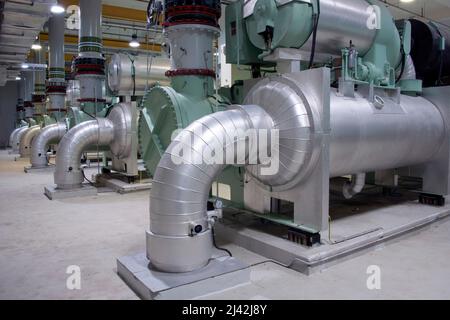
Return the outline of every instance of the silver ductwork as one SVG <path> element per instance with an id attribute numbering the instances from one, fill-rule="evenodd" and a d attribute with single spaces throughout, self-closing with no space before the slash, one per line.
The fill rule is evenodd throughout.
<path id="1" fill-rule="evenodd" d="M 109 146 L 114 157 L 120 159 L 128 156 L 131 151 L 131 145 L 130 140 L 133 134 L 132 129 L 132 118 L 129 112 L 130 108 L 128 103 L 118 103 L 110 111 L 107 118 L 99 118 L 81 123 L 69 130 L 60 141 L 58 152 L 56 159 L 56 166 L 54 176 L 55 183 L 59 189 L 70 189 L 79 188 L 84 180 L 83 174 L 80 161 L 82 152 L 90 148 L 94 149 L 97 147 Z"/>
<path id="2" fill-rule="evenodd" d="M 278 129 L 279 140 L 276 145 L 250 146 L 246 151 L 245 158 L 253 158 L 261 148 L 275 147 L 279 153 L 279 170 L 272 174 L 262 174 L 263 164 L 247 165 L 246 170 L 261 186 L 261 191 L 283 192 L 305 183 L 317 166 L 323 145 L 322 135 L 325 129 L 321 127 L 320 118 L 321 108 L 315 97 L 310 95 L 311 91 L 304 90 L 293 74 L 262 80 L 252 88 L 245 101 L 246 105 L 235 110 L 215 113 L 194 122 L 177 136 L 162 157 L 155 173 L 150 198 L 150 229 L 147 233 L 147 256 L 155 267 L 166 272 L 188 272 L 204 266 L 211 257 L 211 237 L 206 205 L 212 183 L 226 165 L 207 164 L 202 157 L 206 151 L 217 150 L 217 143 L 221 138 L 251 129 Z M 447 131 L 442 115 L 434 105 L 422 97 L 400 96 L 397 102 L 390 96 L 376 96 L 373 103 L 363 96 L 363 92 L 356 92 L 354 98 L 345 97 L 333 89 L 329 92 L 331 129 L 329 152 L 329 177 L 335 177 L 359 173 L 346 188 L 349 196 L 361 191 L 365 177 L 363 173 L 410 166 L 428 162 L 435 158 L 443 143 Z M 174 163 L 181 145 L 188 146 L 192 158 L 181 164 Z M 192 135 L 197 135 L 195 144 L 189 144 Z M 231 145 L 226 143 L 223 147 L 225 155 Z"/>
<path id="3" fill-rule="evenodd" d="M 26 126 L 19 128 L 19 129 L 13 138 L 12 143 L 12 152 L 15 153 L 19 153 L 20 149 L 20 142 L 23 135 L 27 130 L 29 127 L 27 126 Z"/>
<path id="4" fill-rule="evenodd" d="M 21 137 L 20 142 L 19 152 L 21 157 L 29 157 L 31 153 L 31 145 L 33 140 L 39 133 L 41 129 L 40 125 L 36 125 L 26 129 L 24 133 Z"/>
<path id="5" fill-rule="evenodd" d="M 54 124 L 44 127 L 40 132 L 33 140 L 31 148 L 31 168 L 40 168 L 48 166 L 47 152 L 48 146 L 52 143 L 58 143 L 67 131 L 67 125 L 62 122 Z"/>
<path id="6" fill-rule="evenodd" d="M 166 272 L 186 272 L 194 270 L 206 265 L 210 258 L 212 251 L 211 230 L 206 213 L 207 209 L 207 202 L 211 185 L 224 168 L 224 164 L 209 165 L 204 162 L 202 157 L 205 150 L 220 143 L 224 150 L 224 155 L 232 153 L 231 158 L 238 159 L 234 145 L 225 143 L 232 137 L 234 142 L 245 141 L 248 129 L 269 129 L 274 127 L 270 117 L 262 108 L 255 106 L 244 106 L 232 110 L 215 113 L 204 117 L 193 123 L 181 132 L 174 140 L 163 155 L 154 174 L 150 199 L 150 229 L 147 233 L 148 240 L 147 255 L 151 262 L 156 268 Z M 175 150 L 183 146 L 187 147 L 192 156 L 187 162 L 180 165 L 173 162 L 172 157 L 180 157 Z M 189 142 L 197 132 L 203 132 L 202 136 L 194 137 L 198 138 L 196 145 Z M 258 149 L 255 145 L 249 145 L 246 151 Z M 248 152 L 244 158 L 248 160 Z"/>

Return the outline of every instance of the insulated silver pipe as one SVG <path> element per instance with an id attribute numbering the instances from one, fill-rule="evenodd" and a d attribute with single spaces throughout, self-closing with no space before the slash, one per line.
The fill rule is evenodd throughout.
<path id="1" fill-rule="evenodd" d="M 60 123 L 53 124 L 45 127 L 40 132 L 33 140 L 31 148 L 31 167 L 36 168 L 44 167 L 48 166 L 47 152 L 48 146 L 52 143 L 58 143 L 67 131 L 67 127 L 65 123 L 60 122 Z"/>
<path id="2" fill-rule="evenodd" d="M 39 95 L 37 96 L 45 95 L 45 80 L 46 74 L 45 70 L 34 71 L 35 82 L 34 80 L 34 90 L 33 95 Z M 34 60 L 36 64 L 40 64 L 41 65 L 45 63 L 45 57 L 44 59 L 45 50 L 43 45 L 41 50 L 35 51 L 35 58 Z"/>
<path id="3" fill-rule="evenodd" d="M 80 10 L 80 18 L 79 41 L 79 57 L 102 58 L 102 46 L 101 42 L 102 36 L 101 26 L 102 22 L 102 7 L 101 0 L 79 0 Z"/>
<path id="4" fill-rule="evenodd" d="M 360 173 L 362 174 L 358 174 L 352 175 L 351 181 L 345 183 L 343 187 L 343 194 L 346 199 L 351 199 L 362 191 L 365 185 L 366 178 L 366 174 L 364 173 Z"/>
<path id="5" fill-rule="evenodd" d="M 64 37 L 65 19 L 64 14 L 54 14 L 49 20 L 49 81 L 53 81 L 57 80 L 64 79 L 64 70 L 65 66 L 64 53 Z"/>
<path id="6" fill-rule="evenodd" d="M 262 108 L 255 106 L 239 107 L 237 109 L 219 112 L 206 116 L 193 123 L 181 132 L 170 145 L 163 155 L 154 174 L 150 196 L 150 230 L 147 234 L 148 239 L 147 254 L 151 262 L 156 268 L 166 272 L 188 272 L 206 265 L 211 256 L 212 249 L 211 232 L 207 216 L 207 201 L 211 185 L 224 168 L 224 164 L 207 165 L 203 159 L 204 152 L 214 146 L 224 149 L 224 157 L 227 153 L 232 153 L 232 158 L 237 159 L 235 144 L 226 141 L 245 141 L 248 129 L 270 129 L 273 125 L 271 119 Z M 172 160 L 179 158 L 178 150 L 185 146 L 191 157 L 181 164 L 177 164 Z M 250 145 L 247 150 L 256 150 L 257 145 Z M 198 141 L 194 144 L 190 143 L 192 137 Z M 249 158 L 247 152 L 245 159 Z"/>
<path id="7" fill-rule="evenodd" d="M 80 187 L 84 179 L 80 161 L 82 152 L 90 147 L 93 148 L 100 146 L 108 146 L 115 158 L 120 159 L 128 157 L 133 150 L 132 145 L 133 125 L 132 108 L 130 103 L 118 103 L 110 110 L 107 118 L 98 118 L 78 124 L 67 132 L 59 143 L 59 147 L 56 159 L 56 165 L 54 177 L 55 184 L 61 189 L 72 189 Z"/>
<path id="8" fill-rule="evenodd" d="M 64 47 L 64 41 L 65 19 L 64 14 L 54 14 L 49 20 L 49 55 L 48 78 L 47 86 L 49 99 L 49 112 L 60 112 L 65 110 L 65 93 L 66 89 L 65 72 Z M 57 114 L 57 118 L 62 115 Z"/>
<path id="9" fill-rule="evenodd" d="M 102 42 L 102 33 L 101 29 L 102 17 L 102 7 L 101 0 L 80 0 L 80 19 L 79 42 L 79 54 L 76 60 L 85 59 L 94 59 L 91 63 L 96 65 L 96 68 L 104 64 L 102 53 L 103 49 Z M 83 72 L 76 75 L 76 79 L 80 81 L 80 99 L 89 99 L 93 101 L 102 101 L 102 85 L 104 77 L 104 74 L 97 70 L 94 74 Z"/>
<path id="10" fill-rule="evenodd" d="M 12 143 L 13 153 L 19 153 L 20 149 L 20 142 L 23 135 L 27 130 L 29 127 L 27 126 L 26 126 L 19 128 L 19 129 L 17 133 L 13 139 Z"/>
<path id="11" fill-rule="evenodd" d="M 14 146 L 14 142 L 16 139 L 16 137 L 19 131 L 24 128 L 24 126 L 20 126 L 22 127 L 19 127 L 14 130 L 13 131 L 10 135 L 9 142 L 9 146 L 12 147 Z"/>
<path id="12" fill-rule="evenodd" d="M 56 159 L 56 166 L 54 176 L 54 180 L 58 189 L 68 189 L 79 188 L 84 180 L 83 174 L 80 161 L 82 154 L 88 147 L 97 145 L 101 146 L 110 144 L 114 138 L 114 127 L 113 122 L 105 118 L 97 118 L 97 119 L 84 122 L 74 127 L 66 133 L 59 143 L 58 152 Z"/>
<path id="13" fill-rule="evenodd" d="M 19 152 L 21 157 L 26 157 L 30 156 L 31 152 L 31 144 L 33 140 L 39 132 L 40 132 L 41 128 L 38 124 L 27 129 L 21 137 L 20 141 L 20 145 Z"/>

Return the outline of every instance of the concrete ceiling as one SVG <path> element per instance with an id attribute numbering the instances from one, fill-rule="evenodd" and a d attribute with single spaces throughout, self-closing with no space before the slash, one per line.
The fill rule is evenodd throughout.
<path id="1" fill-rule="evenodd" d="M 9 80 L 14 80 L 19 73 L 11 69 L 25 61 L 31 46 L 39 33 L 48 19 L 50 14 L 50 8 L 57 0 L 42 0 L 38 1 L 24 0 L 18 0 L 12 1 L 0 0 L 0 65 L 2 72 L 0 74 L 0 85 L 4 85 Z"/>

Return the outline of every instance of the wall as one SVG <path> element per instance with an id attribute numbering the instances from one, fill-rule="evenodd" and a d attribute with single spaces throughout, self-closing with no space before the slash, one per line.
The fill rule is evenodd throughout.
<path id="1" fill-rule="evenodd" d="M 18 81 L 9 81 L 6 85 L 0 88 L 0 148 L 6 147 L 8 145 L 10 133 L 14 130 L 15 126 L 16 118 L 16 107 L 18 96 Z"/>

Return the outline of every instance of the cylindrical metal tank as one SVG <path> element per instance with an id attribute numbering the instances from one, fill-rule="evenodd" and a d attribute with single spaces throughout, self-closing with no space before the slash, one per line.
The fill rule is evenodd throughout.
<path id="1" fill-rule="evenodd" d="M 170 68 L 170 59 L 163 57 L 148 57 L 144 55 L 136 56 L 132 56 L 122 53 L 112 55 L 112 57 L 108 65 L 108 83 L 109 87 L 114 93 L 127 94 L 133 94 L 133 92 L 144 92 L 147 88 L 147 82 L 150 86 L 153 82 L 158 82 L 162 85 L 169 85 L 169 79 L 164 75 Z"/>
<path id="2" fill-rule="evenodd" d="M 306 51 L 312 51 L 314 40 L 314 32 L 316 28 L 315 54 L 323 54 L 322 59 L 328 59 L 330 55 L 341 56 L 343 48 L 349 47 L 351 43 L 358 52 L 360 57 L 364 57 L 373 48 L 375 43 L 386 48 L 386 59 L 394 69 L 401 61 L 400 35 L 396 27 L 391 14 L 382 2 L 377 0 L 332 0 L 310 1 L 282 1 L 268 0 L 266 1 L 245 1 L 243 8 L 246 29 L 249 40 L 256 47 L 265 51 L 277 48 L 300 48 Z M 313 8 L 317 4 L 318 8 L 314 11 Z"/>
<path id="3" fill-rule="evenodd" d="M 358 93 L 352 98 L 337 93 L 336 89 L 332 89 L 330 95 L 330 123 L 331 127 L 330 150 L 330 177 L 369 172 L 404 167 L 424 163 L 432 160 L 441 147 L 447 132 L 443 118 L 437 107 L 424 98 L 402 95 L 400 105 L 390 98 L 376 96 L 378 101 L 384 100 L 384 107 L 378 107 Z M 320 148 L 322 141 L 316 138 L 316 133 L 321 131 L 318 115 L 321 111 L 313 99 L 302 97 L 301 88 L 293 79 L 283 76 L 278 78 L 261 80 L 248 94 L 244 104 L 261 106 L 274 120 L 274 128 L 279 130 L 280 171 L 273 175 L 260 175 L 260 166 L 248 166 L 247 170 L 261 182 L 275 188 L 284 189 L 308 178 L 308 173 L 316 166 L 317 152 Z"/>
<path id="4" fill-rule="evenodd" d="M 371 11 L 367 9 L 371 5 L 365 0 L 320 0 L 320 10 L 319 21 L 317 29 L 316 52 L 330 54 L 341 56 L 341 49 L 349 46 L 350 40 L 356 47 L 362 56 L 372 47 L 377 32 L 376 28 L 370 29 L 366 26 L 371 17 Z M 312 36 L 301 49 L 310 50 L 312 46 Z"/>
<path id="5" fill-rule="evenodd" d="M 357 94 L 353 100 L 340 96 L 333 90 L 330 99 L 331 122 L 330 167 L 331 177 L 349 174 L 369 172 L 387 169 L 398 168 L 427 162 L 435 156 L 442 145 L 446 130 L 444 120 L 438 109 L 429 101 L 421 97 L 401 96 L 401 108 L 394 110 L 377 110 L 372 103 Z"/>

